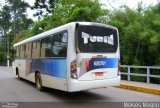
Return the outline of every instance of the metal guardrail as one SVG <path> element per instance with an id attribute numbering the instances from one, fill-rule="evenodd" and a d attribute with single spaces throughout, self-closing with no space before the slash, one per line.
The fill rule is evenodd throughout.
<path id="1" fill-rule="evenodd" d="M 126 72 L 121 72 L 121 75 L 127 75 L 128 81 L 129 81 L 132 79 L 129 77 L 134 76 L 140 76 L 148 78 L 147 79 L 147 83 L 150 83 L 150 79 L 151 77 L 154 78 L 160 78 L 160 75 L 151 75 L 150 72 L 151 69 L 158 69 L 160 72 L 160 67 L 152 66 L 133 66 L 125 65 L 121 65 L 121 68 L 128 68 L 128 71 Z M 146 71 L 146 74 L 132 73 L 131 72 L 131 68 L 136 69 L 134 68 L 142 69 L 146 69 L 147 73 Z"/>

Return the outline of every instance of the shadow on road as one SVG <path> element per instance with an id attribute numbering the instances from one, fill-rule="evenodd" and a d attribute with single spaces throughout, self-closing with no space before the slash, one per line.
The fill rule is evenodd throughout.
<path id="1" fill-rule="evenodd" d="M 63 99 L 66 103 L 66 101 L 69 102 L 86 102 L 93 101 L 91 102 L 99 100 L 104 100 L 104 97 L 98 94 L 93 93 L 89 91 L 83 91 L 75 92 L 69 93 L 71 92 L 66 92 L 62 91 L 49 88 L 45 88 L 45 91 L 43 91 L 55 97 L 56 95 L 56 97 L 61 99 L 61 100 Z"/>
<path id="2" fill-rule="evenodd" d="M 67 92 L 59 90 L 48 88 L 45 87 L 43 91 L 38 91 L 37 89 L 37 92 L 42 92 L 47 94 L 54 97 L 52 98 L 56 98 L 55 97 L 61 100 L 61 101 L 68 102 L 93 102 L 99 100 L 99 101 L 101 100 L 105 100 L 103 99 L 107 100 L 105 99 L 107 98 L 102 95 L 94 93 L 89 90 L 85 91 L 74 92 L 70 93 L 72 92 Z M 22 79 L 20 80 L 27 84 L 31 86 L 35 87 L 35 84 L 31 82 L 24 79 Z"/>

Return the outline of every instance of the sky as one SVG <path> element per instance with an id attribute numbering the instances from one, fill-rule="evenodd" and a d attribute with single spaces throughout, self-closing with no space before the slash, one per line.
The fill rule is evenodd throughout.
<path id="1" fill-rule="evenodd" d="M 125 5 L 124 4 L 133 9 L 136 9 L 138 5 L 139 2 L 143 2 L 143 4 L 145 7 L 149 7 L 147 6 L 158 4 L 156 3 L 160 2 L 160 0 L 99 0 L 104 6 L 102 7 L 112 10 L 113 8 L 113 7 L 118 9 L 121 5 Z M 27 13 L 29 13 L 28 16 L 28 18 L 32 18 L 34 21 L 38 19 L 34 17 L 33 18 L 33 14 L 35 13 L 35 11 L 28 9 L 27 8 Z M 27 2 L 32 6 L 34 5 L 34 1 L 36 0 L 24 0 Z M 0 0 L 0 4 L 5 2 L 5 0 Z"/>
<path id="2" fill-rule="evenodd" d="M 111 7 L 118 8 L 122 5 L 126 5 L 131 8 L 134 9 L 136 9 L 138 5 L 138 3 L 143 2 L 143 4 L 145 7 L 149 7 L 147 6 L 158 4 L 156 3 L 160 2 L 160 0 L 100 0 L 104 5 L 105 3 L 106 8 L 107 6 L 109 10 L 110 9 L 113 8 Z"/>
<path id="3" fill-rule="evenodd" d="M 160 0 L 99 0 L 101 2 L 105 4 L 107 4 L 105 5 L 111 7 L 108 5 L 111 5 L 118 8 L 118 6 L 123 5 L 121 4 L 125 4 L 131 8 L 133 8 L 137 7 L 138 2 L 142 2 L 147 6 L 151 5 L 155 5 L 158 1 L 160 1 Z M 27 2 L 31 5 L 34 5 L 34 1 L 36 0 L 24 0 Z M 1 1 L 6 1 L 4 0 L 0 0 Z"/>

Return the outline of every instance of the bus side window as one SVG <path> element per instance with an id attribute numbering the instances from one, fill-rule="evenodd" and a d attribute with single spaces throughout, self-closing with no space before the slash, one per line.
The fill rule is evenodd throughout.
<path id="1" fill-rule="evenodd" d="M 25 53 L 25 58 L 29 57 L 27 56 L 28 54 L 28 43 L 26 44 Z"/>
<path id="2" fill-rule="evenodd" d="M 23 59 L 25 56 L 25 43 L 23 46 Z"/>
<path id="3" fill-rule="evenodd" d="M 68 32 L 64 32 L 60 33 L 56 35 L 54 35 L 52 39 L 53 43 L 52 48 L 52 57 L 66 57 L 67 55 L 67 46 Z"/>
<path id="4" fill-rule="evenodd" d="M 29 43 L 27 43 L 26 46 L 26 58 L 28 59 L 29 47 Z"/>
<path id="5" fill-rule="evenodd" d="M 16 49 L 16 58 L 19 58 L 19 46 L 17 46 Z"/>
<path id="6" fill-rule="evenodd" d="M 27 59 L 31 58 L 31 53 L 32 43 L 30 42 L 31 43 L 27 43 L 26 46 L 26 51 L 25 55 Z"/>
<path id="7" fill-rule="evenodd" d="M 31 58 L 32 56 L 32 42 L 30 42 L 29 45 L 29 52 L 28 50 L 29 54 L 28 57 Z"/>
<path id="8" fill-rule="evenodd" d="M 40 56 L 40 42 L 42 41 L 38 40 L 37 43 L 37 52 L 36 55 L 38 59 Z"/>
<path id="9" fill-rule="evenodd" d="M 51 37 L 47 37 L 41 40 L 41 58 L 47 58 L 51 57 Z"/>
<path id="10" fill-rule="evenodd" d="M 20 49 L 20 58 L 24 58 L 24 47 L 26 46 L 22 45 L 20 47 L 21 51 Z"/>
<path id="11" fill-rule="evenodd" d="M 32 53 L 32 58 L 39 58 L 40 52 L 40 40 L 35 41 L 33 42 Z"/>
<path id="12" fill-rule="evenodd" d="M 22 51 L 22 45 L 20 45 L 19 48 L 19 58 L 21 58 L 21 57 L 22 53 L 21 55 Z"/>

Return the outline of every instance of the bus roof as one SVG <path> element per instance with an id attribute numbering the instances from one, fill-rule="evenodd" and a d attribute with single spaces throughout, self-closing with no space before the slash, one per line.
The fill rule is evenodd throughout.
<path id="1" fill-rule="evenodd" d="M 102 26 L 114 29 L 118 29 L 117 28 L 112 26 L 100 23 L 94 22 L 73 22 L 66 24 L 52 29 L 39 34 L 24 40 L 14 44 L 13 47 L 15 47 L 26 43 L 31 42 L 35 40 L 42 39 L 40 38 L 46 37 L 54 33 L 59 32 L 63 30 L 67 30 L 67 27 L 72 26 L 76 24 L 87 25 L 93 25 Z"/>

